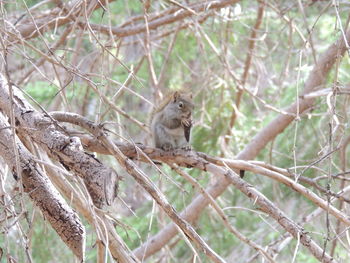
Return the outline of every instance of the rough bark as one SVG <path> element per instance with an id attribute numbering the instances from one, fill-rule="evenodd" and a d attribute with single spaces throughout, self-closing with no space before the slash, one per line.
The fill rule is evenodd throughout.
<path id="1" fill-rule="evenodd" d="M 115 227 L 112 222 L 109 216 L 106 216 L 106 212 L 96 208 L 91 209 L 90 204 L 86 198 L 78 191 L 71 185 L 67 183 L 65 178 L 56 171 L 56 170 L 49 166 L 45 168 L 46 171 L 49 177 L 54 184 L 60 191 L 65 197 L 70 199 L 74 208 L 88 221 L 90 225 L 94 227 L 97 234 L 98 238 L 97 242 L 104 246 L 108 246 L 110 252 L 115 260 L 122 263 L 135 263 L 140 262 L 133 254 L 116 231 Z M 103 228 L 99 227 L 103 225 Z"/>
<path id="2" fill-rule="evenodd" d="M 30 197 L 57 233 L 78 258 L 82 261 L 85 255 L 85 229 L 78 216 L 70 207 L 54 187 L 48 178 L 34 160 L 35 159 L 32 155 L 16 137 L 15 145 L 13 142 L 14 137 L 11 133 L 10 125 L 6 120 L 4 116 L 0 113 L 0 151 L 5 161 L 10 168 L 20 179 L 23 185 L 24 190 Z M 16 163 L 16 158 L 19 163 Z M 19 167 L 19 172 L 16 168 Z"/>
<path id="3" fill-rule="evenodd" d="M 85 152 L 78 138 L 68 136 L 64 128 L 48 116 L 37 111 L 23 98 L 14 85 L 14 94 L 12 107 L 18 136 L 30 138 L 44 149 L 50 157 L 58 161 L 68 170 L 72 171 L 83 179 L 86 186 L 93 201 L 96 206 L 101 208 L 106 204 L 110 204 L 114 199 L 117 191 L 118 177 L 117 173 L 112 169 L 106 166 L 93 156 Z M 4 78 L 0 78 L 0 109 L 9 117 L 11 110 L 10 97 L 8 87 Z"/>

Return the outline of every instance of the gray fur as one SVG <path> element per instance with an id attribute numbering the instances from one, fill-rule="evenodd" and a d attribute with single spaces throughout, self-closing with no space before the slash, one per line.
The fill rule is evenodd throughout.
<path id="1" fill-rule="evenodd" d="M 156 148 L 160 148 L 164 150 L 170 150 L 180 148 L 188 148 L 189 144 L 186 139 L 184 127 L 183 123 L 191 122 L 191 115 L 193 108 L 193 104 L 186 100 L 182 99 L 178 97 L 173 97 L 175 98 L 168 103 L 161 111 L 156 113 L 152 119 L 151 128 L 153 136 L 154 145 Z M 186 129 L 190 129 L 187 126 Z"/>

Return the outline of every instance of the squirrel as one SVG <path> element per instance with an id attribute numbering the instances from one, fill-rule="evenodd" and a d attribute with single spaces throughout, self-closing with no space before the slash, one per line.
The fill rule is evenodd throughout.
<path id="1" fill-rule="evenodd" d="M 154 146 L 167 151 L 179 148 L 189 149 L 190 134 L 193 122 L 192 121 L 192 112 L 194 108 L 194 105 L 192 101 L 192 95 L 190 92 L 183 90 L 175 91 L 166 96 L 153 111 L 151 115 L 151 130 L 153 137 Z"/>

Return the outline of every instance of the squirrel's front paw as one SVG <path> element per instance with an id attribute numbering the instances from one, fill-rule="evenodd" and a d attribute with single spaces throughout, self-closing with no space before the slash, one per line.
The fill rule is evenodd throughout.
<path id="1" fill-rule="evenodd" d="M 188 118 L 190 119 L 182 119 L 181 121 L 183 126 L 187 127 L 191 127 L 193 123 L 192 119 Z"/>
<path id="2" fill-rule="evenodd" d="M 182 147 L 181 148 L 181 149 L 187 151 L 191 151 L 192 149 L 191 145 L 187 145 Z"/>

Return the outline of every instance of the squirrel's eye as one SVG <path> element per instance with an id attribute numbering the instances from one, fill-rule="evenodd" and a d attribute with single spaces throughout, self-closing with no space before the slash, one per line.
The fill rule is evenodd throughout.
<path id="1" fill-rule="evenodd" d="M 183 102 L 179 102 L 178 107 L 181 108 L 183 107 Z"/>

